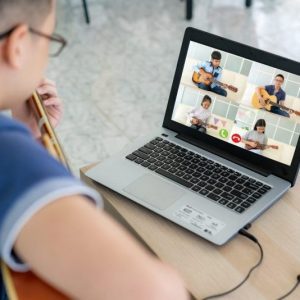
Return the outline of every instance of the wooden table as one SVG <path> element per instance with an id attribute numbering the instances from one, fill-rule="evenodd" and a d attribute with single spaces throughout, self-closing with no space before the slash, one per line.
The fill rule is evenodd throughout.
<path id="1" fill-rule="evenodd" d="M 225 291 L 233 287 L 244 278 L 248 271 L 259 259 L 259 249 L 254 243 L 242 236 L 238 236 L 224 246 L 216 246 L 123 197 L 116 193 L 94 182 L 84 175 L 91 165 L 80 170 L 82 180 L 99 191 L 103 196 L 105 203 L 105 209 L 117 220 L 134 234 L 136 238 L 143 242 L 154 254 L 177 269 L 185 281 L 188 289 L 195 299 L 201 299 L 209 295 Z M 251 299 L 275 299 L 284 294 L 296 283 L 296 277 L 300 272 L 300 181 L 298 180 L 296 186 L 291 190 L 276 204 L 255 221 L 250 232 L 256 236 L 262 245 L 265 255 L 263 263 L 252 275 L 246 284 L 233 293 L 221 299 L 240 300 Z M 300 299 L 300 288 L 298 287 L 294 293 L 287 299 Z"/>

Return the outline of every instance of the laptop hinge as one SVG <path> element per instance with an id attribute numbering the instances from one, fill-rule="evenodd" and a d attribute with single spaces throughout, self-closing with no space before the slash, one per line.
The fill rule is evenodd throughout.
<path id="1" fill-rule="evenodd" d="M 222 157 L 232 162 L 240 165 L 250 170 L 260 174 L 266 177 L 270 175 L 271 173 L 265 169 L 257 166 L 253 164 L 229 154 L 227 152 L 223 151 L 222 150 L 211 145 L 209 145 L 199 140 L 189 136 L 182 134 L 177 134 L 175 137 L 181 140 L 207 151 Z"/>

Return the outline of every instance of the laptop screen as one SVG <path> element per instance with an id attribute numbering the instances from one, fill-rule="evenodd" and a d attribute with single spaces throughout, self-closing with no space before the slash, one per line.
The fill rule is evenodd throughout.
<path id="1" fill-rule="evenodd" d="M 299 137 L 300 129 L 300 76 L 215 48 L 203 45 L 190 40 L 171 119 L 189 128 L 244 149 L 246 154 L 248 150 L 257 155 L 264 156 L 270 159 L 289 166 L 291 165 Z"/>

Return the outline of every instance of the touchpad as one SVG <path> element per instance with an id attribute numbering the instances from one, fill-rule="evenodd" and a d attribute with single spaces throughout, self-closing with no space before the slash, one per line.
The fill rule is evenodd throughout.
<path id="1" fill-rule="evenodd" d="M 145 174 L 129 185 L 122 190 L 153 206 L 159 209 L 165 209 L 171 205 L 179 199 L 185 194 L 185 191 L 173 184 L 169 183 L 163 179 L 158 177 L 151 174 Z"/>

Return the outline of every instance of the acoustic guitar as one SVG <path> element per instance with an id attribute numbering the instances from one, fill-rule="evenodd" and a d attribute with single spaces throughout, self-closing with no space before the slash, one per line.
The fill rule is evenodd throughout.
<path id="1" fill-rule="evenodd" d="M 246 141 L 255 142 L 257 146 L 253 147 L 247 144 L 245 144 L 245 149 L 250 150 L 261 150 L 265 149 L 266 146 L 270 147 L 270 148 L 278 150 L 277 149 L 279 148 L 278 145 L 273 145 L 261 144 L 258 142 L 250 139 Z"/>
<path id="2" fill-rule="evenodd" d="M 212 73 L 207 72 L 202 69 L 200 69 L 199 72 L 193 72 L 192 81 L 197 84 L 202 83 L 206 85 L 206 86 L 210 86 L 213 83 L 215 83 L 236 93 L 237 91 L 238 93 L 238 88 L 231 85 L 226 84 L 219 81 L 215 78 L 214 77 Z"/>
<path id="3" fill-rule="evenodd" d="M 262 97 L 263 101 L 263 103 L 261 103 L 258 96 L 256 92 L 253 94 L 252 99 L 252 103 L 253 107 L 260 109 L 264 108 L 265 109 L 269 111 L 271 110 L 271 106 L 275 106 L 285 111 L 287 111 L 291 113 L 295 113 L 298 117 L 300 114 L 300 112 L 296 111 L 285 106 L 281 105 L 277 103 L 277 97 L 274 95 L 269 95 L 269 93 L 264 89 L 260 89 L 260 96 Z"/>
<path id="4" fill-rule="evenodd" d="M 22 273 L 12 271 L 2 260 L 1 265 L 1 270 L 4 283 L 9 300 L 67 300 L 69 298 L 59 292 L 37 277 L 34 273 L 30 272 Z M 40 124 L 41 138 L 42 143 L 47 150 L 52 155 L 68 168 L 67 161 L 53 129 L 50 123 L 41 97 L 35 92 L 29 101 L 32 108 L 35 114 L 38 124 Z"/>

